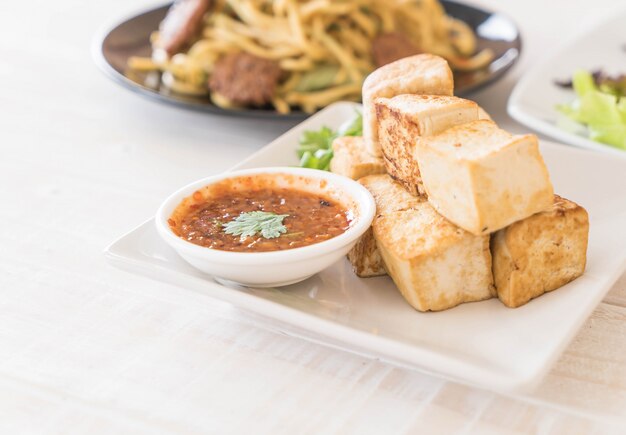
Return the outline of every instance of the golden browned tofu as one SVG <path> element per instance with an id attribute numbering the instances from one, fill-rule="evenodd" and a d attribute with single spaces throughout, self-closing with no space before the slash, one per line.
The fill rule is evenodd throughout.
<path id="1" fill-rule="evenodd" d="M 409 304 L 419 311 L 438 311 L 448 309 L 462 303 L 485 300 L 495 296 L 491 266 L 491 255 L 489 249 L 489 236 L 475 236 L 455 226 L 440 215 L 426 202 L 420 202 L 415 208 L 394 212 L 378 217 L 373 224 L 374 238 L 386 269 L 403 296 Z"/>
<path id="2" fill-rule="evenodd" d="M 372 175 L 361 178 L 359 182 L 370 191 L 375 199 L 377 210 L 375 219 L 390 213 L 400 210 L 409 209 L 420 203 L 424 199 L 416 198 L 409 194 L 406 190 L 387 175 L 383 174 L 381 175 Z M 375 242 L 371 228 L 360 239 L 348 254 L 348 258 L 352 265 L 354 271 L 360 277 L 369 277 L 385 275 L 386 271 Z"/>
<path id="3" fill-rule="evenodd" d="M 493 271 L 498 297 L 508 307 L 518 307 L 549 291 L 555 290 L 582 275 L 585 269 L 589 226 L 588 214 L 584 208 L 569 200 L 554 194 L 554 202 L 551 208 L 520 221 L 516 222 L 492 235 L 491 247 L 493 258 Z"/>
<path id="4" fill-rule="evenodd" d="M 422 183 L 418 163 L 415 152 L 416 141 L 419 136 L 431 136 L 442 132 L 451 127 L 477 120 L 479 116 L 479 106 L 474 102 L 456 97 L 448 96 L 418 95 L 397 95 L 392 98 L 379 98 L 375 100 L 375 105 L 378 128 L 378 136 L 386 169 L 388 173 L 414 195 L 425 195 Z"/>
<path id="5" fill-rule="evenodd" d="M 481 107 L 479 105 L 478 110 L 478 119 L 483 119 L 492 121 L 492 119 L 490 115 Z"/>
<path id="6" fill-rule="evenodd" d="M 450 128 L 437 135 L 417 137 L 416 153 L 422 181 L 430 202 L 436 210 L 452 222 L 473 234 L 489 234 L 550 207 L 553 201 L 553 189 L 546 166 L 540 153 L 536 136 L 532 135 L 513 136 L 488 120 L 479 120 Z"/>
<path id="7" fill-rule="evenodd" d="M 363 278 L 386 275 L 386 271 L 375 242 L 371 226 L 361 237 L 350 251 L 347 256 L 356 275 Z"/>
<path id="8" fill-rule="evenodd" d="M 421 54 L 401 59 L 383 66 L 374 71 L 365 79 L 362 92 L 363 106 L 363 133 L 369 152 L 375 156 L 381 156 L 381 152 L 378 137 L 378 130 L 374 102 L 376 98 L 383 97 L 389 98 L 400 94 L 453 95 L 454 87 L 453 75 L 446 60 L 438 56 L 427 54 Z"/>
<path id="9" fill-rule="evenodd" d="M 334 140 L 332 146 L 334 155 L 330 165 L 330 171 L 357 180 L 367 175 L 380 174 L 385 174 L 385 169 L 384 164 L 381 158 L 373 156 L 367 151 L 363 137 L 350 137 L 340 137 Z"/>
<path id="10" fill-rule="evenodd" d="M 417 197 L 410 194 L 398 183 L 393 180 L 389 175 L 385 174 L 368 176 L 363 178 L 358 181 L 373 195 L 376 204 L 377 212 L 377 216 L 384 215 L 393 212 L 409 209 L 426 200 L 425 198 Z"/>

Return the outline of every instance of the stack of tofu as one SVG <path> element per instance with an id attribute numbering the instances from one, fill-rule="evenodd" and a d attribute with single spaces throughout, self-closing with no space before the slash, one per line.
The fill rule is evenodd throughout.
<path id="1" fill-rule="evenodd" d="M 506 306 L 517 307 L 582 275 L 585 268 L 589 224 L 587 211 L 573 202 L 555 195 L 535 135 L 512 135 L 498 127 L 476 103 L 453 96 L 452 74 L 445 60 L 436 56 L 424 54 L 403 59 L 378 69 L 366 79 L 363 91 L 364 136 L 337 138 L 333 144 L 334 156 L 330 170 L 357 180 L 371 192 L 377 204 L 377 213 L 372 226 L 348 255 L 356 274 L 362 278 L 389 274 L 408 303 L 421 312 L 444 310 L 465 302 L 479 301 L 497 296 Z"/>

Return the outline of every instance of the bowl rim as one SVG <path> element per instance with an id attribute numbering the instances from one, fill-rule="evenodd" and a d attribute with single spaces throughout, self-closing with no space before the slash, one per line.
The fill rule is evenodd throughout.
<path id="1" fill-rule="evenodd" d="M 184 186 L 168 196 L 161 204 L 156 214 L 155 222 L 160 236 L 174 249 L 190 255 L 223 264 L 227 263 L 246 264 L 291 263 L 325 255 L 344 247 L 360 237 L 371 226 L 376 210 L 375 202 L 370 192 L 359 183 L 347 177 L 322 170 L 294 167 L 264 167 L 227 172 L 197 180 Z M 167 221 L 175 208 L 187 197 L 200 188 L 228 179 L 254 175 L 282 174 L 299 175 L 300 177 L 323 180 L 336 187 L 353 200 L 359 209 L 359 213 L 355 213 L 353 224 L 343 233 L 328 240 L 301 247 L 275 251 L 259 252 L 237 252 L 214 249 L 197 245 L 187 241 L 174 234 Z"/>

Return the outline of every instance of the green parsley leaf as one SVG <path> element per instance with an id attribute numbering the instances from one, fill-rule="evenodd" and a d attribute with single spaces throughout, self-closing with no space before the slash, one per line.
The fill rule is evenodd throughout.
<path id="1" fill-rule="evenodd" d="M 325 126 L 318 131 L 308 130 L 303 132 L 299 140 L 299 146 L 297 149 L 297 153 L 300 160 L 299 167 L 330 171 L 330 162 L 333 157 L 332 143 L 337 137 L 350 136 L 362 136 L 362 114 L 357 111 L 353 117 L 340 126 L 339 130 L 336 132 Z"/>
<path id="2" fill-rule="evenodd" d="M 336 136 L 334 131 L 325 126 L 317 131 L 308 130 L 304 131 L 299 141 L 298 154 L 300 158 L 307 151 L 314 152 L 320 149 L 331 149 L 332 143 Z"/>
<path id="3" fill-rule="evenodd" d="M 287 231 L 283 223 L 284 218 L 290 216 L 286 214 L 279 215 L 271 212 L 255 211 L 242 213 L 233 220 L 223 225 L 224 230 L 226 234 L 235 235 L 239 235 L 243 239 L 254 236 L 258 233 L 263 237 L 268 239 L 278 237 Z"/>
<path id="4" fill-rule="evenodd" d="M 337 134 L 338 137 L 347 136 L 363 136 L 363 118 L 361 113 L 357 112 L 353 117 L 342 124 L 339 128 Z"/>

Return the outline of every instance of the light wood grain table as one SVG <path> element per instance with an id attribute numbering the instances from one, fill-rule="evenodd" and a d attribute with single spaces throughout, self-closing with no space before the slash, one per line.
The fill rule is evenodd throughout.
<path id="1" fill-rule="evenodd" d="M 254 319 L 224 303 L 187 290 L 118 271 L 106 264 L 101 251 L 109 242 L 152 215 L 163 198 L 179 186 L 230 167 L 290 127 L 290 123 L 225 118 L 190 112 L 146 101 L 108 81 L 95 67 L 89 51 L 93 36 L 103 24 L 154 3 L 113 0 L 101 2 L 35 0 L 30 2 L 0 1 L 0 383 L 0 433 L 106 434 L 309 433 L 495 433 L 575 434 L 580 433 L 626 433 L 626 277 L 622 277 L 599 306 L 538 389 L 525 397 L 505 397 L 263 330 Z M 507 1 L 483 0 L 482 4 L 506 12 L 520 24 L 525 39 L 522 61 L 503 81 L 473 96 L 503 127 L 516 132 L 525 131 L 505 114 L 506 98 L 517 79 L 558 45 L 601 22 L 624 1 Z"/>

